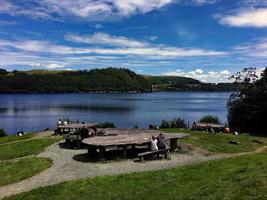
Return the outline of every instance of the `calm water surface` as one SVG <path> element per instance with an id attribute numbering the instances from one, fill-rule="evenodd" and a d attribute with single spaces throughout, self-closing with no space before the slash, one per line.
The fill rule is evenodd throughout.
<path id="1" fill-rule="evenodd" d="M 47 128 L 54 128 L 57 121 L 61 118 L 69 118 L 73 120 L 77 120 L 91 122 L 100 122 L 109 121 L 114 122 L 117 127 L 133 127 L 135 126 L 147 128 L 149 124 L 160 124 L 162 119 L 171 119 L 175 117 L 181 117 L 191 123 L 206 114 L 217 115 L 222 122 L 226 122 L 227 111 L 226 106 L 227 101 L 231 93 L 213 92 L 164 92 L 160 93 L 130 94 L 0 94 L 0 128 L 4 128 L 9 134 L 21 130 L 25 131 L 40 130 Z"/>

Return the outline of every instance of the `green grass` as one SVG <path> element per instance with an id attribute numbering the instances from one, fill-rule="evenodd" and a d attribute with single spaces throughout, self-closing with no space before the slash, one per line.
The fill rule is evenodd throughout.
<path id="1" fill-rule="evenodd" d="M 4 144 L 10 142 L 23 140 L 28 139 L 33 137 L 34 135 L 33 133 L 30 133 L 26 134 L 22 135 L 24 136 L 11 135 L 3 137 L 0 137 L 0 144 Z"/>
<path id="2" fill-rule="evenodd" d="M 6 161 L 0 162 L 0 186 L 1 186 L 17 182 L 30 177 L 42 171 L 47 168 L 49 168 L 52 164 L 52 160 L 47 158 L 39 158 L 34 157 L 30 158 L 25 158 L 15 161 Z"/>
<path id="3" fill-rule="evenodd" d="M 35 154 L 37 154 L 44 150 L 44 148 L 50 145 L 59 140 L 59 138 L 57 137 L 53 137 L 49 138 L 35 139 L 23 141 L 13 143 L 9 143 L 1 145 L 0 146 L 0 160 L 4 160 L 16 158 L 30 155 Z"/>
<path id="4" fill-rule="evenodd" d="M 160 171 L 146 172 L 114 176 L 106 176 L 66 182 L 52 186 L 35 189 L 31 191 L 7 198 L 9 200 L 37 200 L 41 199 L 58 200 L 85 200 L 89 199 L 98 200 L 153 200 L 170 200 L 168 199 L 191 200 L 199 199 L 208 200 L 218 200 L 222 199 L 237 200 L 249 200 L 253 199 L 258 200 L 262 200 L 267 199 L 267 153 L 257 154 L 258 155 L 244 156 L 223 160 L 204 162 L 206 163 Z"/>
<path id="5" fill-rule="evenodd" d="M 191 134 L 191 136 L 180 140 L 182 142 L 188 143 L 202 148 L 215 153 L 235 153 L 246 152 L 255 151 L 256 149 L 261 147 L 267 144 L 267 138 L 261 137 L 243 135 L 239 135 L 237 136 L 233 134 L 211 134 L 183 129 L 163 129 L 162 131 L 169 133 L 173 133 L 177 132 L 182 133 L 187 133 Z M 238 145 L 234 145 L 229 143 L 229 141 L 236 141 L 241 143 Z M 259 144 L 255 142 L 252 141 L 255 140 L 259 140 L 264 142 L 264 144 Z"/>

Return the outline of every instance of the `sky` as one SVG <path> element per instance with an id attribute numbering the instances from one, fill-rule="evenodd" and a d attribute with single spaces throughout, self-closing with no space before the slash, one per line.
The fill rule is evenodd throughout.
<path id="1" fill-rule="evenodd" d="M 47 69 L 52 70 L 73 70 L 112 67 L 128 68 L 140 74 L 161 75 L 175 75 L 195 78 L 204 82 L 227 82 L 230 75 L 247 67 L 256 67 L 259 71 L 267 66 L 267 0 L 74 0 L 0 0 L 0 68 L 4 68 L 10 71 L 15 70 Z"/>

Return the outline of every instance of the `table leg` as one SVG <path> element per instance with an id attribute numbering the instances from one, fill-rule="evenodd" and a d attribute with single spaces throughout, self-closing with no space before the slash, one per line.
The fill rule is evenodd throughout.
<path id="1" fill-rule="evenodd" d="M 170 139 L 170 151 L 175 151 L 177 148 L 178 147 L 177 140 L 176 138 L 172 138 L 174 139 Z"/>
<path id="2" fill-rule="evenodd" d="M 127 158 L 127 146 L 123 146 L 123 157 L 124 159 Z"/>
<path id="3" fill-rule="evenodd" d="M 101 161 L 105 161 L 105 159 L 104 155 L 106 151 L 106 148 L 104 147 L 99 147 L 99 160 Z"/>

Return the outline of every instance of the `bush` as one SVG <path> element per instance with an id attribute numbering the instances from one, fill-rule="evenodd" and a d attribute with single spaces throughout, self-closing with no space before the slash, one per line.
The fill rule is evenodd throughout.
<path id="1" fill-rule="evenodd" d="M 173 119 L 170 123 L 171 128 L 186 128 L 187 126 L 184 119 L 180 118 L 177 118 Z"/>
<path id="2" fill-rule="evenodd" d="M 1 69 L 0 67 L 0 75 L 5 75 L 9 73 L 4 69 Z"/>
<path id="3" fill-rule="evenodd" d="M 165 120 L 162 120 L 162 122 L 160 128 L 170 128 L 170 124 L 169 121 Z"/>
<path id="4" fill-rule="evenodd" d="M 97 128 L 116 128 L 115 124 L 111 122 L 103 122 L 105 123 L 101 123 L 97 125 Z"/>
<path id="5" fill-rule="evenodd" d="M 219 118 L 217 116 L 211 115 L 205 115 L 207 116 L 203 116 L 199 121 L 199 122 L 204 123 L 208 123 L 219 124 Z"/>
<path id="6" fill-rule="evenodd" d="M 0 129 L 0 137 L 4 137 L 7 136 L 6 131 L 5 133 L 4 129 Z"/>

